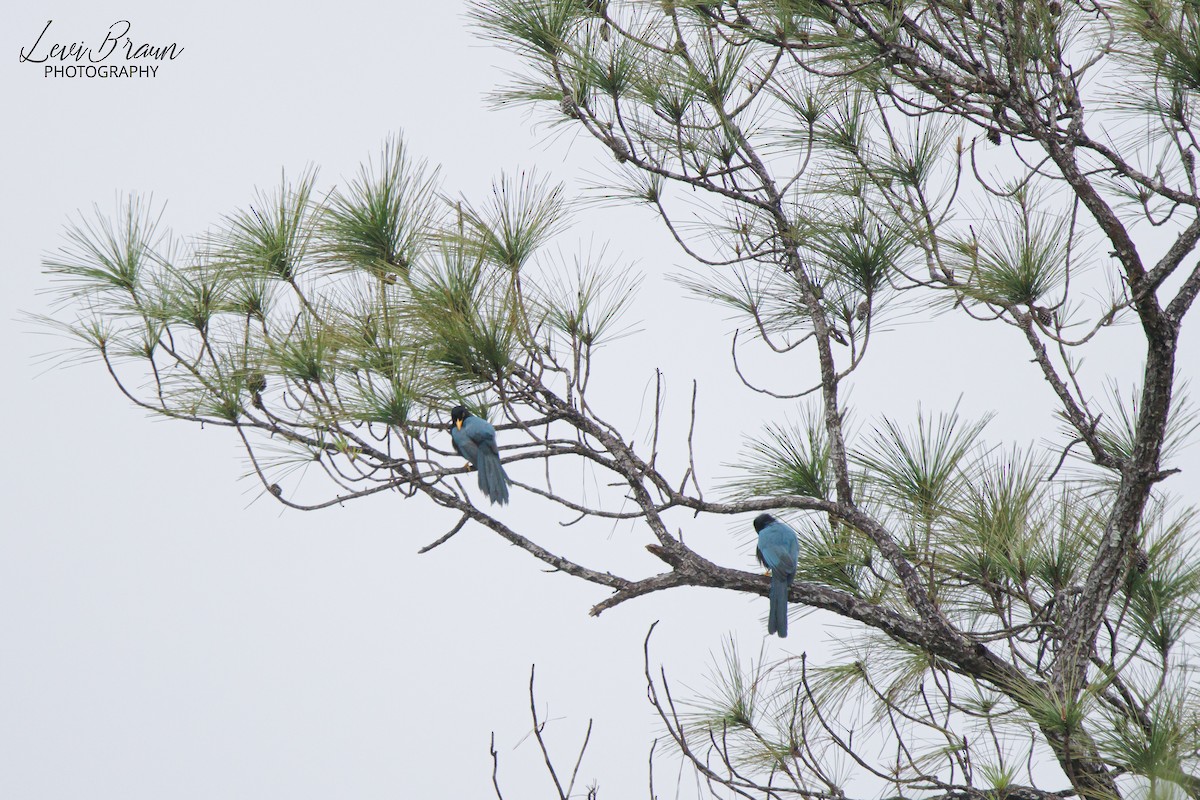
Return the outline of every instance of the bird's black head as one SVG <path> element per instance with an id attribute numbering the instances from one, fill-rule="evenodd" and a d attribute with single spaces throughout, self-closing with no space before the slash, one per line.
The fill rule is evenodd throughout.
<path id="1" fill-rule="evenodd" d="M 453 427 L 461 428 L 463 421 L 471 414 L 464 406 L 458 405 L 451 410 L 451 417 Z"/>
<path id="2" fill-rule="evenodd" d="M 753 522 L 753 525 L 756 532 L 761 532 L 763 528 L 777 521 L 775 519 L 771 514 L 763 513 L 756 517 Z"/>

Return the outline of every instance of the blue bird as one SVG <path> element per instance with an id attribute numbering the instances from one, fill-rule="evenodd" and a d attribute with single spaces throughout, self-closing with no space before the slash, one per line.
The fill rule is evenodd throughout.
<path id="1" fill-rule="evenodd" d="M 499 459 L 495 428 L 485 420 L 473 415 L 462 405 L 453 408 L 451 412 L 452 425 L 451 434 L 454 449 L 477 468 L 479 488 L 493 504 L 507 504 L 509 499 L 508 480 Z"/>
<path id="2" fill-rule="evenodd" d="M 756 555 L 759 562 L 770 570 L 771 578 L 769 593 L 768 633 L 786 637 L 788 620 L 787 613 L 789 587 L 795 576 L 799 554 L 799 542 L 794 530 L 765 512 L 754 519 L 753 524 L 758 536 Z"/>

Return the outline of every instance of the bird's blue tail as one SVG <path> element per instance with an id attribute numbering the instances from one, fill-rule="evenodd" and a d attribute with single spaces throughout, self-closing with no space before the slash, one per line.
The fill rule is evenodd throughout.
<path id="1" fill-rule="evenodd" d="M 769 606 L 768 629 L 769 634 L 777 633 L 782 638 L 786 638 L 788 621 L 787 615 L 789 582 L 787 576 L 781 572 L 772 569 L 771 582 L 769 592 Z"/>
<path id="2" fill-rule="evenodd" d="M 507 504 L 509 499 L 508 479 L 500 462 L 498 454 L 492 451 L 481 448 L 479 454 L 477 466 L 479 487 L 493 504 Z"/>

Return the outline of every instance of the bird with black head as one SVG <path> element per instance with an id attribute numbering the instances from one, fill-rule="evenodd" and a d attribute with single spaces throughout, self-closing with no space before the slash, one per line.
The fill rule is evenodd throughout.
<path id="1" fill-rule="evenodd" d="M 769 514 L 763 513 L 754 519 L 753 524 L 758 536 L 756 554 L 758 561 L 770 571 L 768 633 L 786 638 L 788 621 L 787 612 L 789 588 L 795 577 L 799 554 L 799 541 L 793 529 Z"/>
<path id="2" fill-rule="evenodd" d="M 509 500 L 508 478 L 501 464 L 498 452 L 495 428 L 487 421 L 470 413 L 464 406 L 458 405 L 451 410 L 451 437 L 455 451 L 464 457 L 478 471 L 478 486 L 493 504 L 507 504 Z"/>

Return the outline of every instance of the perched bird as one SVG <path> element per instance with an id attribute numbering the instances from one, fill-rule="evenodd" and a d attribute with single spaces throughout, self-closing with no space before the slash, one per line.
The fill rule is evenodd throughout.
<path id="1" fill-rule="evenodd" d="M 453 408 L 451 412 L 452 425 L 451 432 L 454 449 L 476 467 L 479 487 L 492 503 L 507 504 L 509 498 L 508 479 L 499 460 L 495 428 L 485 420 L 473 415 L 462 405 Z"/>
<path id="2" fill-rule="evenodd" d="M 756 555 L 759 562 L 770 570 L 771 578 L 769 594 L 768 634 L 777 634 L 782 638 L 787 636 L 787 619 L 788 590 L 795 576 L 799 554 L 799 543 L 795 532 L 787 525 L 764 513 L 755 518 L 753 524 L 758 536 Z"/>

